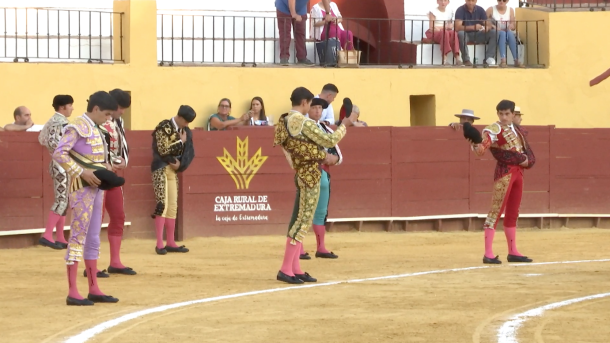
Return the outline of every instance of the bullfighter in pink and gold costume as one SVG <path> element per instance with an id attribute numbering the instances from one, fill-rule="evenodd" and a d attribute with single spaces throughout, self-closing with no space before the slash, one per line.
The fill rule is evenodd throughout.
<path id="1" fill-rule="evenodd" d="M 107 92 L 97 92 L 90 96 L 88 101 L 87 112 L 65 127 L 64 134 L 53 154 L 53 160 L 59 164 L 66 172 L 70 179 L 70 188 L 69 201 L 72 211 L 71 233 L 65 257 L 69 284 L 69 294 L 66 300 L 67 305 L 92 305 L 96 302 L 103 302 L 114 303 L 119 301 L 115 297 L 106 295 L 99 289 L 97 279 L 97 260 L 99 256 L 101 221 L 102 223 L 103 190 L 122 185 L 125 181 L 110 171 L 110 167 L 107 163 L 107 147 L 99 126 L 106 121 L 106 116 L 117 109 L 117 102 Z M 84 257 L 89 286 L 89 293 L 87 299 L 80 296 L 76 283 L 78 264 Z"/>
<path id="2" fill-rule="evenodd" d="M 518 126 L 513 124 L 515 102 L 504 100 L 498 104 L 496 109 L 499 120 L 483 129 L 482 138 L 477 130 L 470 125 L 464 125 L 464 135 L 473 142 L 473 149 L 478 156 L 483 155 L 486 150 L 490 150 L 497 162 L 494 177 L 494 185 L 491 208 L 484 224 L 485 238 L 485 254 L 482 262 L 490 264 L 501 264 L 499 257 L 494 255 L 492 245 L 496 227 L 501 215 L 505 213 L 504 224 L 504 230 L 508 245 L 508 262 L 533 262 L 530 258 L 519 253 L 516 246 L 516 229 L 523 189 L 523 171 L 532 167 L 535 163 L 535 157 L 531 148 L 527 141 L 525 132 Z M 473 138 L 478 135 L 478 139 Z"/>

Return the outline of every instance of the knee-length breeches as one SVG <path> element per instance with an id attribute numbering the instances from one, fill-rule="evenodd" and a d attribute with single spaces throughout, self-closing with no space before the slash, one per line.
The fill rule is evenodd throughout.
<path id="1" fill-rule="evenodd" d="M 70 237 L 68 241 L 68 246 L 65 258 L 68 264 L 72 264 L 80 261 L 83 256 L 85 260 L 93 260 L 99 258 L 100 236 L 102 221 L 102 215 L 104 191 L 91 187 L 85 187 L 70 193 L 70 203 L 72 206 L 72 217 Z"/>
<path id="2" fill-rule="evenodd" d="M 523 169 L 519 168 L 513 168 L 510 173 L 494 182 L 494 186 L 491 209 L 484 224 L 484 229 L 495 229 L 500 218 L 503 212 L 505 214 L 504 221 L 504 227 L 516 227 L 522 197 L 523 185 Z"/>
<path id="3" fill-rule="evenodd" d="M 295 183 L 297 187 L 297 192 L 292 216 L 287 236 L 299 242 L 302 242 L 312 224 L 318 201 L 320 194 L 320 185 L 319 181 L 313 188 L 308 188 L 305 183 L 295 176 Z"/>
<path id="4" fill-rule="evenodd" d="M 320 194 L 316 210 L 315 211 L 313 222 L 314 225 L 325 225 L 328 214 L 328 210 L 330 194 L 330 175 L 324 170 L 321 171 L 320 190 Z"/>
<path id="5" fill-rule="evenodd" d="M 51 207 L 51 211 L 61 216 L 65 216 L 68 206 L 69 202 L 69 198 L 68 177 L 64 169 L 55 161 L 51 161 L 49 168 L 49 172 L 51 177 L 53 181 L 54 193 L 54 202 Z"/>
<path id="6" fill-rule="evenodd" d="M 155 195 L 157 205 L 153 217 L 160 216 L 171 219 L 175 219 L 177 215 L 178 201 L 178 192 L 179 182 L 177 174 L 169 165 L 153 172 L 153 184 Z"/>

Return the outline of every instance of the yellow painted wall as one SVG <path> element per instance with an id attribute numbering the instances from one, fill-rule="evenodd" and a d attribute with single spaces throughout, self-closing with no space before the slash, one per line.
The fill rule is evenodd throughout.
<path id="1" fill-rule="evenodd" d="M 556 125 L 560 127 L 610 127 L 610 108 L 607 104 L 610 93 L 610 80 L 590 89 L 587 81 L 610 67 L 610 52 L 604 32 L 610 19 L 610 12 L 571 12 L 551 13 L 519 8 L 517 18 L 530 20 L 541 19 L 545 21 L 539 34 L 541 59 L 549 67 L 544 69 L 490 69 L 452 68 L 378 69 L 369 67 L 357 69 L 341 69 L 270 67 L 158 67 L 156 63 L 156 10 L 154 1 L 115 1 L 115 8 L 127 12 L 129 20 L 124 29 L 127 63 L 113 65 L 37 63 L 0 63 L 0 95 L 0 123 L 12 123 L 12 110 L 19 105 L 30 106 L 35 123 L 41 124 L 52 115 L 51 101 L 55 94 L 72 94 L 75 99 L 76 113 L 85 111 L 87 96 L 98 90 L 108 90 L 118 87 L 132 92 L 132 129 L 151 129 L 161 120 L 174 115 L 181 104 L 190 104 L 199 113 L 194 126 L 204 126 L 209 115 L 213 113 L 220 98 L 227 97 L 234 101 L 233 114 L 244 113 L 252 96 L 262 96 L 266 103 L 267 112 L 275 117 L 288 109 L 291 89 L 303 85 L 317 94 L 324 83 L 335 83 L 341 91 L 333 108 L 338 117 L 342 97 L 349 96 L 362 110 L 362 119 L 372 125 L 410 126 L 410 95 L 434 94 L 436 98 L 436 125 L 445 125 L 454 120 L 453 114 L 464 108 L 474 109 L 482 123 L 494 121 L 497 101 L 506 98 L 516 101 L 526 115 L 524 123 L 530 125 Z"/>

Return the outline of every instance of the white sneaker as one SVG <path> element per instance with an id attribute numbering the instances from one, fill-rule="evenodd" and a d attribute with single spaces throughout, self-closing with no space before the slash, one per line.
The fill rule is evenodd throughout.
<path id="1" fill-rule="evenodd" d="M 496 65 L 496 63 L 495 59 L 490 57 L 491 58 L 488 58 L 484 61 L 489 65 Z"/>

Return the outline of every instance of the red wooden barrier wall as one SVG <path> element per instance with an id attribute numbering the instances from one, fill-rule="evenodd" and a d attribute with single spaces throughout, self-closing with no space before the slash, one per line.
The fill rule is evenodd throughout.
<path id="1" fill-rule="evenodd" d="M 344 164 L 331 168 L 332 184 L 330 214 L 331 218 L 398 217 L 474 213 L 486 214 L 490 202 L 495 162 L 489 153 L 480 158 L 474 156 L 460 133 L 446 127 L 374 127 L 370 128 L 352 128 L 340 145 L 344 156 Z M 221 132 L 194 131 L 196 157 L 191 166 L 180 178 L 179 238 L 218 235 L 224 236 L 284 233 L 295 201 L 294 175 L 279 147 L 272 148 L 273 128 L 244 129 Z M 526 173 L 522 213 L 599 214 L 608 213 L 606 206 L 610 200 L 610 161 L 604 157 L 610 149 L 610 129 L 556 129 L 551 126 L 529 127 L 529 139 L 537 158 L 537 165 Z M 43 228 L 49 208 L 53 200 L 52 184 L 48 172 L 49 153 L 37 143 L 37 133 L 2 133 L 0 139 L 0 231 Z M 151 151 L 151 133 L 147 131 L 128 131 L 130 154 L 129 168 L 125 171 L 126 184 L 124 188 L 127 221 L 132 223 L 126 230 L 126 237 L 154 237 L 151 214 L 155 206 L 150 173 Z M 249 168 L 258 157 L 260 167 L 245 187 L 244 173 L 236 172 L 237 183 L 218 160 L 223 157 L 237 161 L 236 168 Z M 254 206 L 252 211 L 231 211 L 231 206 Z M 31 236 L 27 242 L 34 243 L 37 236 Z M 253 204 L 243 203 L 243 199 L 253 200 Z M 0 242 L 9 238 L 0 235 Z"/>

